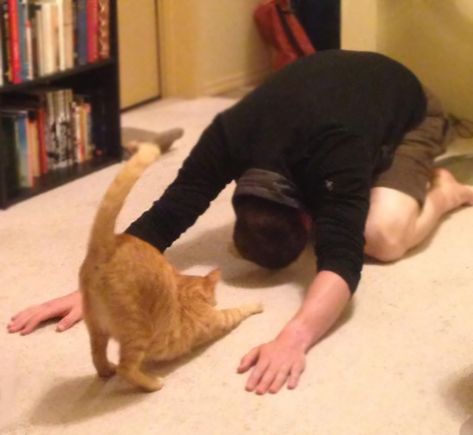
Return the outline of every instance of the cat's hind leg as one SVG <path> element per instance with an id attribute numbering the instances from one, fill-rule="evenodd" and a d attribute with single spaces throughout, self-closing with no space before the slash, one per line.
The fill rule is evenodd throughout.
<path id="1" fill-rule="evenodd" d="M 99 376 L 104 377 L 110 377 L 114 375 L 116 371 L 116 367 L 114 364 L 110 363 L 107 357 L 107 347 L 110 336 L 95 325 L 93 321 L 87 317 L 86 321 L 89 332 L 91 349 L 93 363 Z"/>
<path id="2" fill-rule="evenodd" d="M 145 358 L 149 343 L 148 341 L 141 338 L 133 337 L 127 337 L 127 340 L 120 340 L 120 361 L 117 369 L 117 373 L 132 384 L 138 386 L 146 391 L 151 392 L 161 389 L 164 384 L 162 378 L 150 376 L 143 372 L 141 366 Z"/>

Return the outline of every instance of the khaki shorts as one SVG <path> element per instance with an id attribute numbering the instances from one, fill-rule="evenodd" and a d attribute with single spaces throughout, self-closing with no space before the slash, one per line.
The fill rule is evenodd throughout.
<path id="1" fill-rule="evenodd" d="M 403 192 L 416 199 L 419 203 L 423 204 L 433 171 L 435 158 L 445 152 L 447 144 L 451 137 L 451 127 L 447 115 L 444 111 L 440 102 L 430 91 L 424 88 L 427 99 L 427 106 L 426 117 L 418 127 L 405 135 L 402 142 L 396 150 L 393 161 L 390 167 L 379 175 L 372 187 L 388 187 Z"/>

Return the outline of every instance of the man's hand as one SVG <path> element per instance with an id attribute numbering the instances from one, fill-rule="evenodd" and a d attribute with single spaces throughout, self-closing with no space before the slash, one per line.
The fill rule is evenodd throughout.
<path id="1" fill-rule="evenodd" d="M 322 271 L 317 274 L 310 286 L 302 305 L 296 314 L 283 329 L 276 339 L 253 349 L 242 359 L 238 368 L 238 373 L 244 373 L 254 366 L 246 384 L 246 391 L 254 391 L 258 394 L 277 393 L 285 383 L 289 389 L 295 388 L 305 367 L 305 355 L 311 347 L 319 341 L 334 324 L 339 317 L 350 298 L 350 293 L 347 283 L 336 273 L 329 271 Z"/>
<path id="2" fill-rule="evenodd" d="M 22 335 L 26 335 L 32 332 L 43 322 L 56 318 L 61 319 L 57 325 L 56 330 L 60 332 L 68 329 L 82 319 L 82 297 L 80 291 L 76 291 L 62 297 L 54 299 L 38 305 L 32 306 L 18 313 L 12 317 L 7 327 L 8 332 L 13 333 L 19 332 Z"/>
<path id="3" fill-rule="evenodd" d="M 257 394 L 276 393 L 286 384 L 288 389 L 292 389 L 296 387 L 300 377 L 305 367 L 305 355 L 307 347 L 307 341 L 302 338 L 296 331 L 287 326 L 276 339 L 272 341 L 254 348 L 247 354 L 242 359 L 238 368 L 238 373 L 243 373 L 254 366 L 246 384 L 246 390 L 251 392 L 255 391 Z"/>

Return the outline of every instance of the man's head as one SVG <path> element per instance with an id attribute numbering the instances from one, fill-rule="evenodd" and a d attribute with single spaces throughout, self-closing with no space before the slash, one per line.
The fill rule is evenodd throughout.
<path id="1" fill-rule="evenodd" d="M 309 234 L 300 210 L 255 196 L 243 195 L 233 199 L 236 216 L 236 222 L 233 235 L 235 245 L 241 256 L 248 260 L 268 269 L 276 269 L 284 267 L 296 260 L 306 246 Z"/>

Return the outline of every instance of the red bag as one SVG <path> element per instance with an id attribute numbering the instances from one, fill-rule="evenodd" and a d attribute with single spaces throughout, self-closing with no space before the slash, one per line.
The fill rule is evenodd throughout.
<path id="1" fill-rule="evenodd" d="M 254 10 L 254 16 L 259 32 L 266 43 L 271 47 L 273 54 L 273 68 L 277 70 L 294 61 L 315 52 L 314 48 L 303 28 L 293 11 L 290 0 L 265 0 Z"/>

